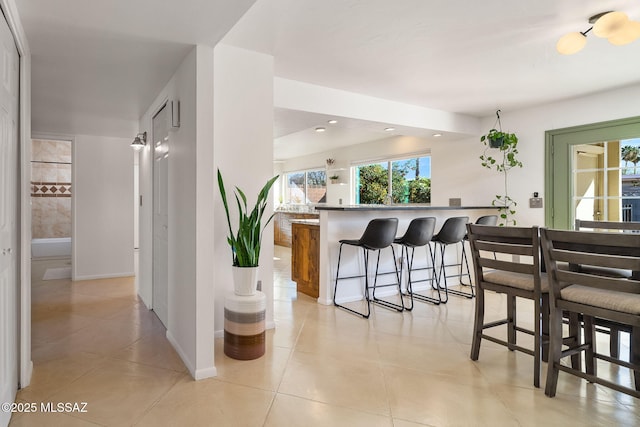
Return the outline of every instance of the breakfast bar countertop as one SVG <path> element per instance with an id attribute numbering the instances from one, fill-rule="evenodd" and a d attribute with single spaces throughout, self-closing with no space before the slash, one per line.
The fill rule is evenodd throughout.
<path id="1" fill-rule="evenodd" d="M 290 220 L 290 223 L 294 224 L 294 223 L 298 224 L 315 225 L 319 225 L 320 221 L 319 219 L 294 219 Z"/>
<path id="2" fill-rule="evenodd" d="M 342 211 L 353 211 L 376 210 L 466 210 L 489 209 L 498 209 L 494 206 L 442 206 L 420 205 L 412 205 L 394 204 L 390 205 L 378 204 L 369 204 L 367 205 L 318 205 L 314 208 L 317 210 Z"/>

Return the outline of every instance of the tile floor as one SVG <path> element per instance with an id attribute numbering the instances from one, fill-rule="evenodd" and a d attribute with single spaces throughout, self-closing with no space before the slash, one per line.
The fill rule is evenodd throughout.
<path id="1" fill-rule="evenodd" d="M 289 280 L 289 250 L 276 246 L 275 275 L 275 329 L 267 332 L 267 355 L 253 361 L 235 361 L 224 356 L 222 339 L 216 341 L 215 358 L 219 377 L 194 382 L 167 340 L 161 323 L 135 296 L 132 278 L 71 282 L 67 280 L 40 281 L 47 267 L 60 266 L 61 261 L 33 262 L 33 350 L 34 372 L 32 385 L 18 392 L 17 402 L 88 402 L 86 413 L 14 414 L 10 426 L 397 426 L 571 426 L 640 425 L 640 401 L 561 373 L 557 397 L 550 399 L 532 385 L 532 358 L 483 341 L 479 362 L 469 360 L 473 301 L 451 296 L 450 303 L 438 307 L 417 302 L 413 312 L 397 313 L 376 306 L 368 321 L 331 307 L 319 305 L 306 295 L 296 295 L 295 284 Z M 496 316 L 506 307 L 503 299 L 491 297 L 488 312 Z M 522 318 L 530 317 L 531 309 L 522 305 Z M 629 373 L 610 372 L 629 382 Z"/>

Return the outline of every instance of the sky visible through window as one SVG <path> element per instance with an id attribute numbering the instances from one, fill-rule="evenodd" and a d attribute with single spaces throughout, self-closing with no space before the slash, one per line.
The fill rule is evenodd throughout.
<path id="1" fill-rule="evenodd" d="M 402 168 L 406 166 L 410 166 L 406 168 L 408 172 L 404 177 L 408 180 L 414 180 L 416 177 L 415 158 L 409 159 L 392 162 L 396 163 Z M 419 171 L 420 177 L 430 178 L 431 174 L 431 156 L 425 156 L 423 157 L 419 157 L 419 163 L 418 161 Z M 386 165 L 386 162 L 383 164 Z"/>

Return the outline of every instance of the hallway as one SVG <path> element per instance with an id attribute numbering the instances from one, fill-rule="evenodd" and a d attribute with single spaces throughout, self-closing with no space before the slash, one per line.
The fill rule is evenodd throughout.
<path id="1" fill-rule="evenodd" d="M 556 398 L 550 399 L 532 386 L 532 358 L 485 342 L 478 362 L 469 361 L 470 336 L 473 301 L 453 297 L 448 305 L 439 307 L 417 303 L 414 312 L 399 314 L 375 306 L 369 321 L 318 303 L 303 294 L 296 296 L 295 285 L 289 278 L 290 250 L 275 246 L 275 329 L 267 332 L 267 355 L 253 361 L 237 361 L 224 356 L 222 339 L 216 341 L 217 378 L 194 382 L 164 335 L 164 328 L 136 297 L 132 278 L 97 280 L 72 283 L 68 280 L 40 280 L 46 269 L 60 266 L 60 262 L 33 262 L 33 347 L 34 373 L 32 385 L 18 393 L 18 402 L 87 402 L 86 413 L 15 413 L 10 426 L 306 426 L 345 426 L 490 425 L 494 426 L 561 425 L 637 425 L 640 421 L 640 408 L 637 400 L 563 375 Z M 490 297 L 489 314 L 504 310 L 502 300 Z M 523 319 L 531 313 L 523 307 Z"/>

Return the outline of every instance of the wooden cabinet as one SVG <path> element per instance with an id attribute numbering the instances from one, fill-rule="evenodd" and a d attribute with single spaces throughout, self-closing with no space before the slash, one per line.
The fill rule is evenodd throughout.
<path id="1" fill-rule="evenodd" d="M 287 247 L 291 247 L 292 243 L 292 229 L 291 220 L 298 219 L 318 219 L 320 214 L 304 213 L 278 212 L 274 217 L 274 244 Z"/>
<path id="2" fill-rule="evenodd" d="M 319 224 L 313 223 L 294 222 L 292 225 L 292 247 L 291 274 L 292 280 L 296 282 L 298 291 L 315 298 L 319 297 L 319 245 L 320 239 Z"/>

